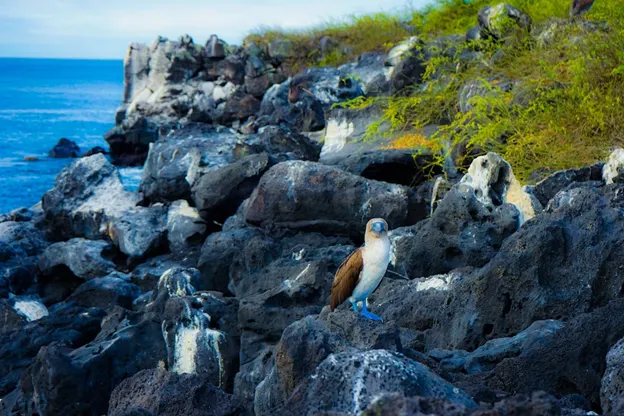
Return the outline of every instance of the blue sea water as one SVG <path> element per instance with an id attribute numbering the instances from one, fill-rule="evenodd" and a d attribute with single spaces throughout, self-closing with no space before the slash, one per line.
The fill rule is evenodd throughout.
<path id="1" fill-rule="evenodd" d="M 72 159 L 49 159 L 46 154 L 62 136 L 75 141 L 83 152 L 95 146 L 108 147 L 102 136 L 114 123 L 114 113 L 122 98 L 123 88 L 123 61 L 0 58 L 0 214 L 21 207 L 29 207 L 39 202 L 44 193 L 53 186 L 55 177 Z M 35 156 L 40 160 L 35 162 L 24 161 L 25 156 Z M 126 171 L 126 178 L 136 176 L 135 171 Z"/>

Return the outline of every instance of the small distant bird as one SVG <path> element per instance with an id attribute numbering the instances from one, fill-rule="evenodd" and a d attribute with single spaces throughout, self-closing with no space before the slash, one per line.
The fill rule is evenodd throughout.
<path id="1" fill-rule="evenodd" d="M 332 311 L 343 302 L 348 299 L 352 306 L 354 312 L 358 313 L 357 304 L 360 300 L 364 304 L 360 314 L 368 319 L 381 321 L 380 317 L 367 310 L 366 300 L 376 289 L 384 276 L 391 258 L 391 247 L 388 235 L 388 223 L 381 218 L 370 219 L 366 226 L 365 245 L 352 252 L 337 270 L 332 287 L 330 309 Z"/>
<path id="2" fill-rule="evenodd" d="M 294 104 L 300 100 L 303 94 L 307 93 L 312 96 L 315 96 L 312 92 L 305 88 L 299 83 L 293 82 L 289 88 L 288 97 L 288 101 L 290 104 Z"/>
<path id="3" fill-rule="evenodd" d="M 570 9 L 570 17 L 580 16 L 584 14 L 589 11 L 593 4 L 595 0 L 573 0 Z"/>

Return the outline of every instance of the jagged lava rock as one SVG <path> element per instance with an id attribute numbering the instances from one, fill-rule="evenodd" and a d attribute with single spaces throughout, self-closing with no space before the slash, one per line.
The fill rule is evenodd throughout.
<path id="1" fill-rule="evenodd" d="M 316 160 L 318 156 L 318 148 L 304 137 L 280 128 L 274 127 L 262 131 L 257 135 L 243 136 L 229 129 L 212 127 L 196 124 L 189 124 L 183 128 L 156 142 L 150 149 L 140 186 L 145 198 L 151 201 L 170 201 L 195 198 L 198 202 L 205 201 L 206 210 L 223 211 L 220 217 L 232 214 L 243 199 L 247 197 L 259 179 L 259 175 L 274 163 L 270 157 L 258 166 L 258 154 L 264 153 L 282 160 L 292 159 L 307 159 Z M 217 184 L 227 178 L 229 185 L 221 184 L 219 189 L 211 189 L 208 185 Z M 223 199 L 219 202 L 210 202 L 215 191 Z M 235 205 L 234 209 L 221 209 L 222 204 Z M 235 190 L 240 185 L 245 192 Z M 240 160 L 240 165 L 229 166 Z M 198 209 L 202 212 L 202 205 L 198 203 Z M 231 197 L 223 197 L 222 193 Z M 218 218 L 222 222 L 225 218 Z M 221 168 L 227 171 L 220 172 Z M 208 182 L 205 186 L 202 181 Z"/>
<path id="2" fill-rule="evenodd" d="M 96 307 L 110 312 L 116 305 L 129 310 L 132 309 L 133 301 L 140 296 L 141 292 L 139 287 L 114 275 L 93 279 L 80 285 L 71 295 L 66 302 L 86 307 Z"/>
<path id="3" fill-rule="evenodd" d="M 229 292 L 228 286 L 230 279 L 230 269 L 234 259 L 242 250 L 245 245 L 254 237 L 263 235 L 259 230 L 252 228 L 242 228 L 212 234 L 207 238 L 203 244 L 197 267 L 201 273 L 203 288 L 207 290 L 216 290 L 225 293 Z"/>
<path id="4" fill-rule="evenodd" d="M 109 222 L 107 232 L 112 241 L 119 249 L 123 253 L 129 257 L 131 261 L 137 261 L 151 255 L 157 255 L 167 251 L 168 246 L 167 241 L 167 208 L 160 206 L 153 206 L 148 208 L 144 207 L 134 207 L 123 212 L 116 218 Z"/>
<path id="5" fill-rule="evenodd" d="M 461 184 L 466 184 L 473 188 L 477 198 L 489 211 L 506 202 L 515 205 L 521 214 L 520 224 L 535 216 L 536 212 L 541 211 L 542 207 L 538 200 L 530 194 L 525 191 L 515 177 L 509 164 L 497 154 L 491 152 L 486 155 L 476 158 L 471 164 L 466 175 L 461 180 Z"/>
<path id="6" fill-rule="evenodd" d="M 158 362 L 166 358 L 165 346 L 162 335 L 161 323 L 154 317 L 124 316 L 125 312 L 108 318 L 116 323 L 110 323 L 111 329 L 101 331 L 97 338 L 88 344 L 72 351 L 58 345 L 50 345 L 41 349 L 34 363 L 21 378 L 20 386 L 26 409 L 22 410 L 27 414 L 79 414 L 99 416 L 107 412 L 110 393 L 121 381 L 143 369 L 156 368 Z"/>
<path id="7" fill-rule="evenodd" d="M 293 161 L 280 163 L 269 170 L 263 177 L 251 196 L 245 212 L 246 221 L 253 224 L 273 223 L 288 228 L 319 231 L 333 235 L 341 234 L 352 235 L 356 238 L 361 238 L 365 224 L 370 218 L 379 217 L 385 218 L 392 228 L 413 223 L 425 217 L 426 203 L 417 200 L 417 196 L 411 189 L 398 185 L 366 180 L 361 177 L 349 174 L 339 169 L 308 162 Z"/>
<path id="8" fill-rule="evenodd" d="M 624 396 L 624 338 L 611 348 L 606 357 L 606 369 L 602 378 L 600 391 L 601 405 L 605 415 L 617 415 L 622 409 L 622 403 Z"/>
<path id="9" fill-rule="evenodd" d="M 357 79 L 362 89 L 363 93 L 367 96 L 382 96 L 390 92 L 390 79 L 391 67 L 385 66 L 386 55 L 375 52 L 370 52 L 360 55 L 357 61 L 343 65 L 338 68 L 345 77 L 350 76 Z"/>
<path id="10" fill-rule="evenodd" d="M 37 274 L 38 257 L 49 244 L 46 240 L 43 231 L 32 221 L 5 221 L 0 223 L 0 297 L 8 297 L 9 293 L 20 294 L 29 289 L 34 281 Z"/>
<path id="11" fill-rule="evenodd" d="M 212 317 L 203 310 L 200 298 L 174 296 L 167 301 L 163 315 L 162 329 L 168 352 L 168 368 L 172 371 L 179 374 L 196 374 L 222 390 L 231 392 L 233 388 L 234 377 L 239 367 L 239 349 L 238 341 L 232 336 L 212 327 Z"/>
<path id="12" fill-rule="evenodd" d="M 44 275 L 53 275 L 56 267 L 63 266 L 69 269 L 78 278 L 85 280 L 106 276 L 114 270 L 116 266 L 110 259 L 111 245 L 104 240 L 93 241 L 80 238 L 75 238 L 66 242 L 56 243 L 48 247 L 39 259 L 39 268 Z"/>
<path id="13" fill-rule="evenodd" d="M 159 368 L 142 371 L 120 383 L 112 393 L 109 407 L 108 416 L 152 415 L 165 416 L 187 415 L 192 416 L 205 416 L 242 415 L 247 414 L 234 397 L 213 386 L 208 382 L 197 375 L 185 374 L 179 375 Z"/>
<path id="14" fill-rule="evenodd" d="M 198 244 L 202 239 L 206 231 L 206 225 L 204 221 L 200 216 L 196 208 L 190 206 L 186 200 L 179 200 L 171 204 L 168 210 L 167 217 L 167 236 L 169 243 L 169 247 L 173 253 L 180 255 L 185 254 L 193 246 Z"/>
<path id="15" fill-rule="evenodd" d="M 590 414 L 586 412 L 576 413 L 563 413 L 555 398 L 543 392 L 535 392 L 531 396 L 517 395 L 501 401 L 492 406 L 486 406 L 482 405 L 476 409 L 463 406 L 443 399 L 432 397 L 407 397 L 398 393 L 384 394 L 375 398 L 369 406 L 361 415 L 366 416 L 388 415 L 409 416 L 441 415 L 448 416 L 509 416 L 513 415 L 536 416 L 558 416 L 562 415 L 573 416 L 584 416 Z"/>
<path id="16" fill-rule="evenodd" d="M 604 163 L 600 162 L 591 166 L 584 167 L 576 169 L 571 169 L 555 172 L 534 185 L 526 186 L 526 190 L 537 198 L 543 207 L 547 206 L 549 201 L 559 192 L 570 188 L 580 186 L 582 182 L 596 182 L 601 180 Z"/>
<path id="17" fill-rule="evenodd" d="M 4 375 L 0 380 L 0 397 L 14 389 L 24 370 L 32 363 L 41 347 L 59 341 L 70 347 L 77 348 L 92 340 L 97 334 L 100 329 L 100 323 L 105 313 L 99 309 L 64 305 L 59 307 L 50 314 L 16 329 L 0 334 L 0 373 Z"/>
<path id="18" fill-rule="evenodd" d="M 295 322 L 285 329 L 273 355 L 269 362 L 270 367 L 266 371 L 266 376 L 258 385 L 255 391 L 254 406 L 257 414 L 267 414 L 283 405 L 297 387 L 307 376 L 311 375 L 319 364 L 331 354 L 346 352 L 355 353 L 372 349 L 383 349 L 391 351 L 402 351 L 399 329 L 396 323 L 390 322 L 382 325 L 367 321 L 351 311 L 343 311 L 330 314 L 327 308 L 318 316 L 309 316 Z M 250 380 L 250 375 L 242 372 L 236 378 L 241 384 L 246 376 Z"/>
<path id="19" fill-rule="evenodd" d="M 365 352 L 332 354 L 321 363 L 313 375 L 309 376 L 296 390 L 280 411 L 271 414 L 291 414 L 310 415 L 322 412 L 342 412 L 357 413 L 365 410 L 377 395 L 390 392 L 399 392 L 407 396 L 437 397 L 468 407 L 476 407 L 476 403 L 465 393 L 450 384 L 435 374 L 425 366 L 401 355 L 383 350 L 373 350 Z M 266 414 L 255 412 L 259 415 Z"/>
<path id="20" fill-rule="evenodd" d="M 43 197 L 42 204 L 45 216 L 53 233 L 59 238 L 83 237 L 92 239 L 96 239 L 102 236 L 102 226 L 112 219 L 119 217 L 123 211 L 135 206 L 138 201 L 138 196 L 124 189 L 117 171 L 102 153 L 85 158 L 81 158 L 62 170 L 56 179 L 54 188 L 47 192 Z"/>
<path id="21" fill-rule="evenodd" d="M 624 335 L 623 314 L 624 302 L 621 298 L 605 306 L 573 318 L 554 334 L 533 344 L 520 355 L 501 361 L 486 379 L 486 383 L 490 388 L 512 392 L 529 393 L 535 390 L 543 390 L 559 396 L 575 393 L 582 394 L 594 410 L 599 410 L 601 401 L 601 378 L 607 367 L 605 359 L 609 351 Z"/>

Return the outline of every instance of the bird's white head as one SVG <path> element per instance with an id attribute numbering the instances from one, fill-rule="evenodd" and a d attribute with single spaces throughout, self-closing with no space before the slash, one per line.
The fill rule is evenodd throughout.
<path id="1" fill-rule="evenodd" d="M 384 219 L 380 218 L 375 218 L 368 221 L 366 228 L 365 240 L 370 241 L 374 239 L 386 238 L 388 234 L 388 224 Z"/>

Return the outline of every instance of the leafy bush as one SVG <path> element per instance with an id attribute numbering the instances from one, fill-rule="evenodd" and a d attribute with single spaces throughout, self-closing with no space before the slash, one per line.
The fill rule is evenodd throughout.
<path id="1" fill-rule="evenodd" d="M 376 139 L 378 127 L 390 124 L 390 134 L 398 138 L 390 145 L 399 148 L 413 148 L 415 153 L 432 152 L 440 165 L 452 158 L 461 169 L 474 157 L 488 151 L 496 151 L 512 164 L 517 177 L 524 182 L 539 179 L 532 173 L 575 167 L 603 160 L 614 146 L 624 145 L 624 8 L 619 0 L 599 0 L 585 17 L 592 23 L 605 22 L 608 30 L 592 29 L 583 20 L 567 18 L 570 0 L 508 0 L 510 4 L 529 14 L 534 24 L 531 34 L 519 29 L 502 42 L 484 40 L 458 48 L 452 53 L 437 53 L 429 61 L 423 84 L 394 97 L 361 98 L 344 106 L 358 109 L 375 103 L 383 108 L 383 118 L 369 126 L 368 139 Z M 461 34 L 477 23 L 477 13 L 482 7 L 498 3 L 482 0 L 439 0 L 421 11 L 411 11 L 399 16 L 378 15 L 358 17 L 342 23 L 285 35 L 299 44 L 316 45 L 322 36 L 329 36 L 349 46 L 348 52 L 340 51 L 322 58 L 308 54 L 305 60 L 299 58 L 300 68 L 315 63 L 336 65 L 353 59 L 363 51 L 386 51 L 398 41 L 416 31 L 422 39 L 431 40 L 443 34 Z M 470 98 L 463 112 L 459 108 L 460 91 L 469 83 L 482 92 Z M 266 41 L 285 33 L 266 32 L 250 36 L 249 40 Z M 427 139 L 420 135 L 420 129 L 431 124 L 439 125 L 437 132 Z M 460 58 L 464 52 L 478 53 L 478 58 L 467 66 Z M 545 30 L 552 34 L 544 39 L 537 36 Z M 407 31 L 405 21 L 411 25 L 412 31 Z"/>

